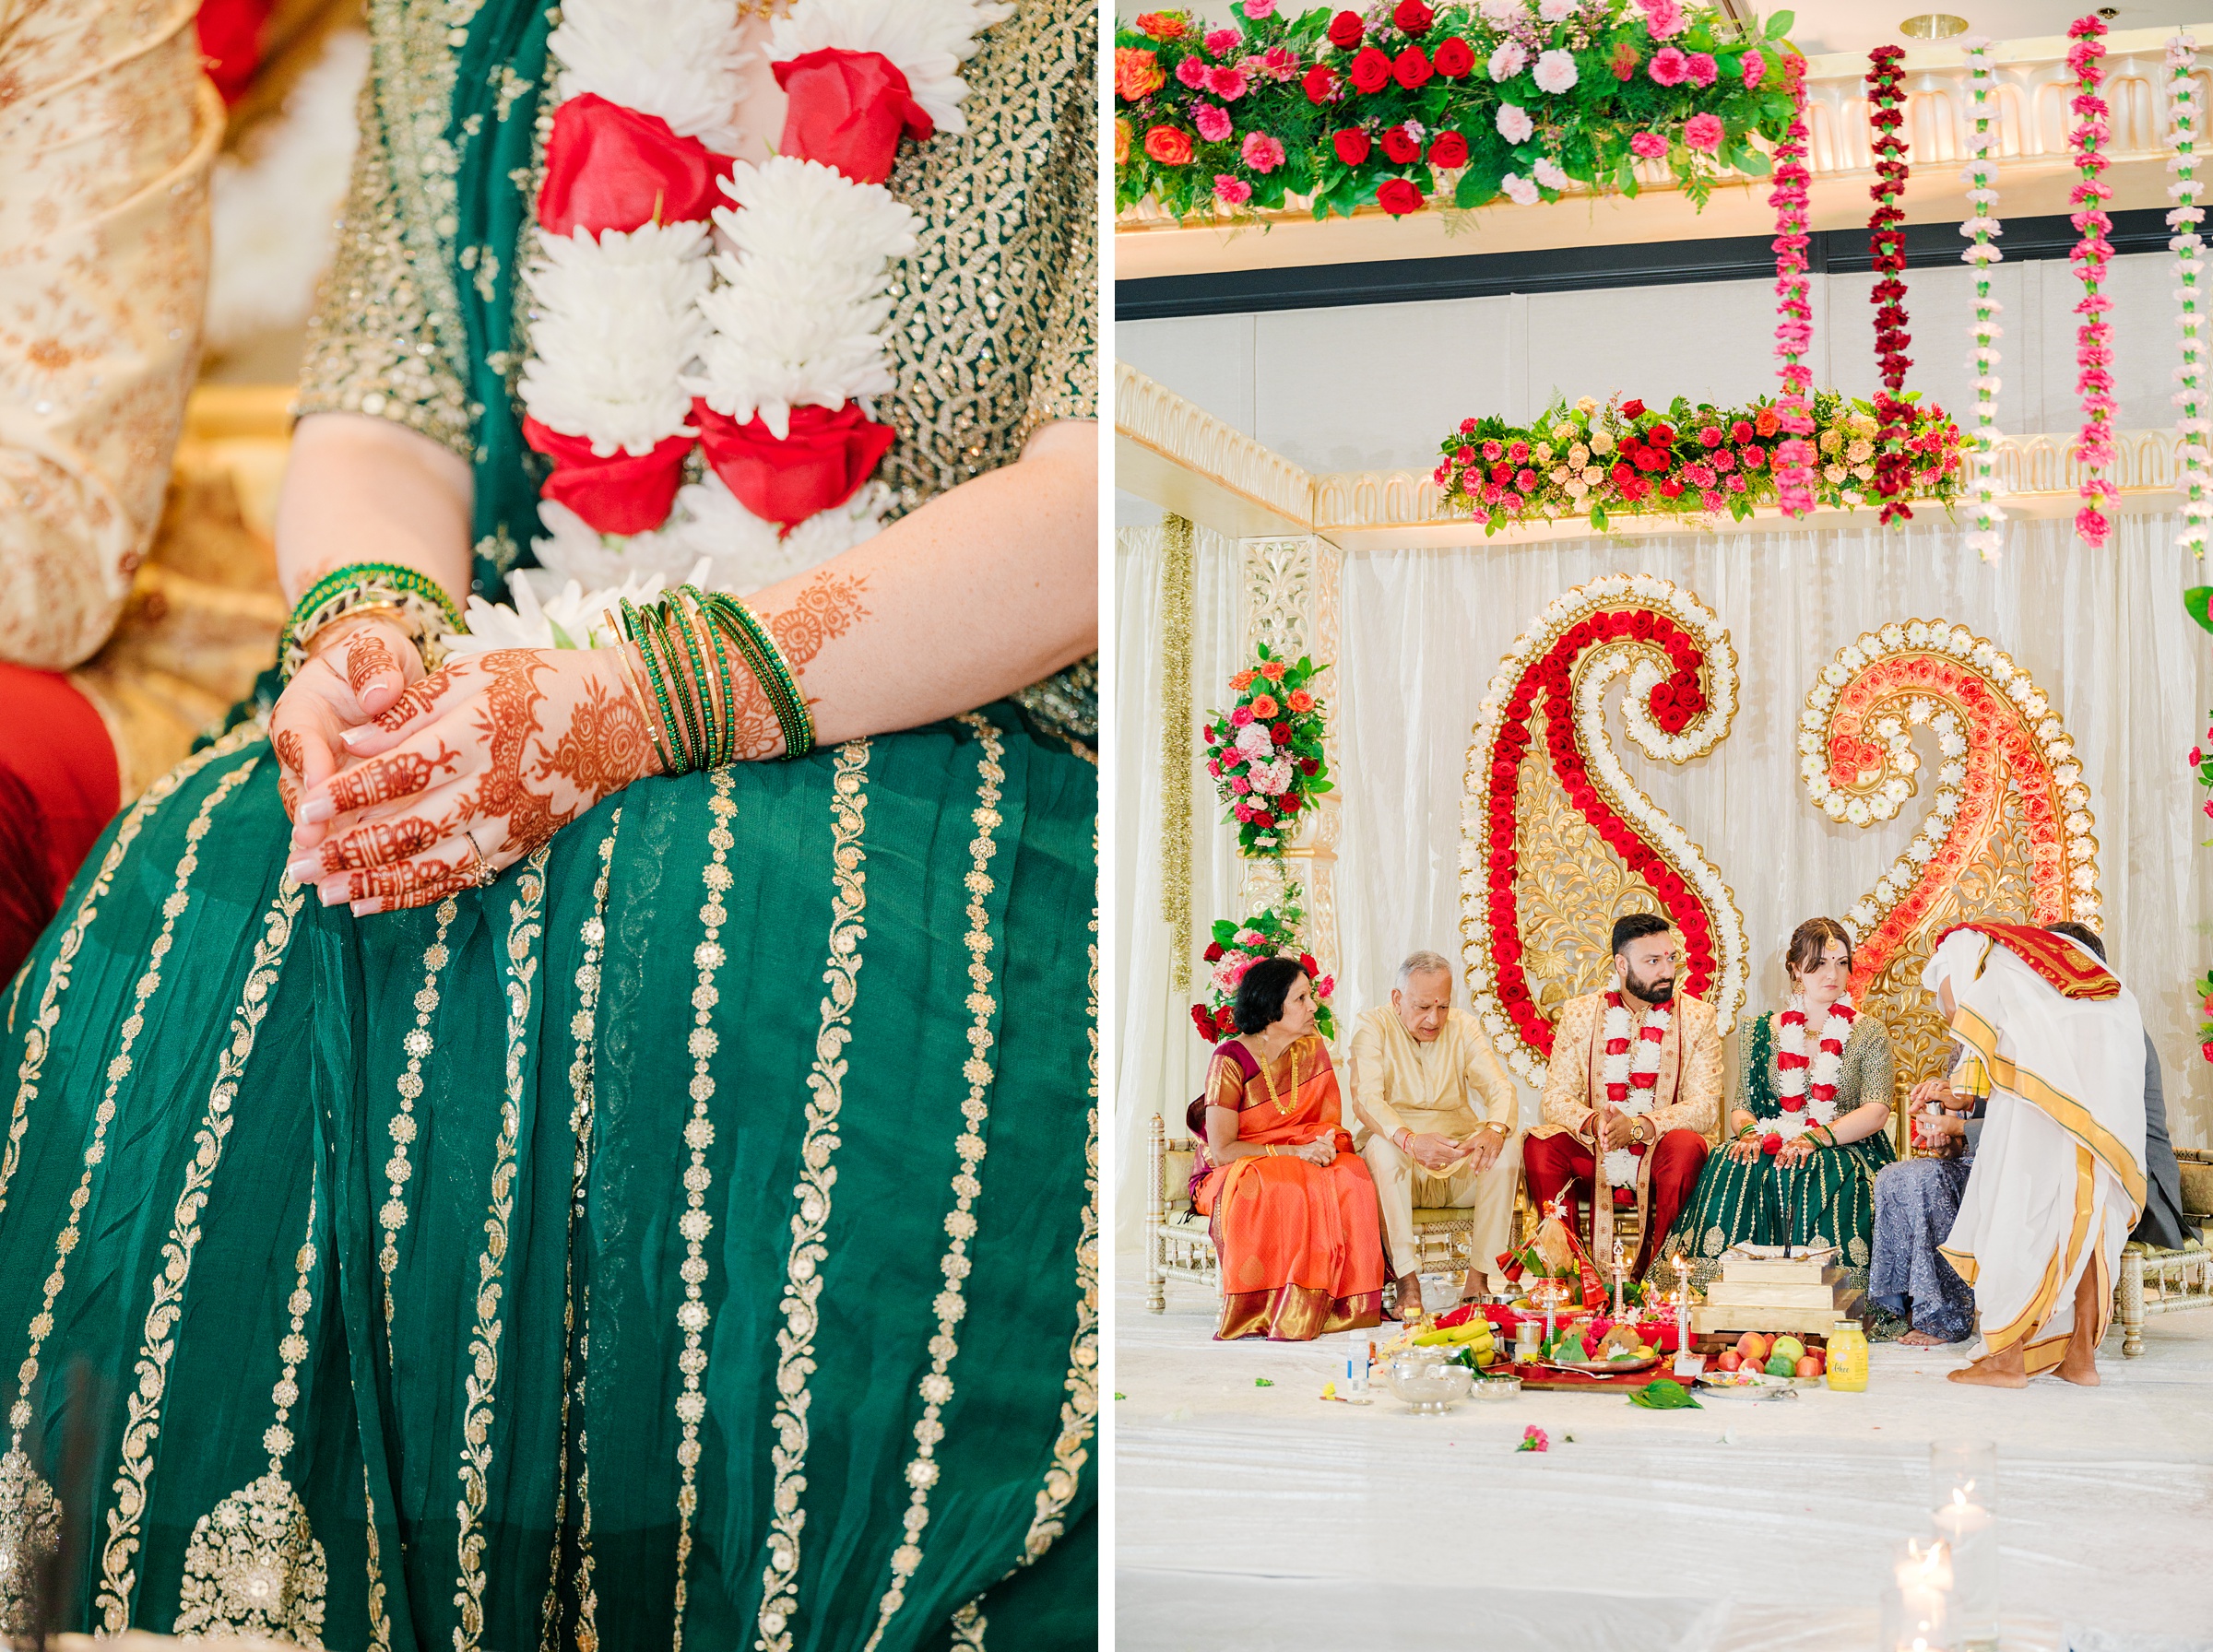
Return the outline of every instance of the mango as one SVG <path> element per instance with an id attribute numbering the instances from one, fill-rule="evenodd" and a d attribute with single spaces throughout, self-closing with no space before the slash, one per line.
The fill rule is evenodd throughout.
<path id="1" fill-rule="evenodd" d="M 1769 1339 L 1756 1332 L 1746 1332 L 1740 1338 L 1736 1345 L 1736 1351 L 1747 1363 L 1763 1363 L 1769 1356 Z"/>
<path id="2" fill-rule="evenodd" d="M 1796 1375 L 1796 1363 L 1784 1356 L 1778 1354 L 1772 1356 L 1766 1362 L 1765 1368 L 1766 1374 L 1773 1376 L 1787 1377 Z"/>

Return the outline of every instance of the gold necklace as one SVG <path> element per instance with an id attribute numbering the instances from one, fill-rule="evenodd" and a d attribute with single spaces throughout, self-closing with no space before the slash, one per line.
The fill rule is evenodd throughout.
<path id="1" fill-rule="evenodd" d="M 1286 1116 L 1296 1103 L 1299 1085 L 1296 1051 L 1297 1042 L 1295 1038 L 1290 1047 L 1290 1104 L 1281 1101 L 1270 1072 L 1270 1064 L 1266 1059 L 1260 1063 L 1260 1072 L 1268 1100 L 1276 1109 L 1280 1116 Z"/>

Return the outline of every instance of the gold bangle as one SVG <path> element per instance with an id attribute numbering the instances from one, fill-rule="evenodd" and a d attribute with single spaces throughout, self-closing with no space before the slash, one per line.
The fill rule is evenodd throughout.
<path id="1" fill-rule="evenodd" d="M 663 741 L 657 718 L 651 709 L 637 680 L 636 670 L 630 658 L 631 644 L 619 640 L 613 648 L 618 670 L 625 692 L 639 714 L 650 742 L 661 761 L 665 773 L 673 773 L 675 766 Z M 609 615 L 607 629 L 620 636 L 620 628 Z"/>

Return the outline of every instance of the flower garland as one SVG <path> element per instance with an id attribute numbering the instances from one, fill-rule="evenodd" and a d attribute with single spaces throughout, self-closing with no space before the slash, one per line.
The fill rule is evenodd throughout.
<path id="1" fill-rule="evenodd" d="M 1208 1000 L 1191 1006 L 1190 1014 L 1198 1033 L 1211 1044 L 1237 1031 L 1233 1005 L 1238 985 L 1251 965 L 1264 958 L 1296 957 L 1314 985 L 1317 1029 L 1325 1041 L 1334 1041 L 1337 1028 L 1331 1003 L 1335 985 L 1333 977 L 1322 975 L 1316 959 L 1303 951 L 1300 935 L 1304 914 L 1298 903 L 1299 886 L 1292 882 L 1284 886 L 1281 909 L 1262 909 L 1242 922 L 1217 920 L 1212 925 L 1213 939 L 1202 956 L 1210 966 Z"/>
<path id="2" fill-rule="evenodd" d="M 2209 794 L 2213 794 L 2213 726 L 2209 726 L 2205 737 L 2205 745 L 2192 747 L 2187 761 L 2198 785 Z M 2200 812 L 2213 821 L 2213 795 L 2209 795 L 2200 803 Z M 2200 846 L 2213 846 L 2213 838 L 2202 842 Z M 2213 713 L 2208 713 L 2208 719 L 2213 721 Z"/>
<path id="3" fill-rule="evenodd" d="M 1502 197 L 1525 206 L 1574 191 L 1637 195 L 1639 164 L 1664 159 L 1679 186 L 1701 208 L 1714 181 L 1731 171 L 1763 176 L 1769 162 L 1750 140 L 1780 138 L 1791 113 L 1782 77 L 1791 13 L 1780 13 L 1762 31 L 1695 0 L 1494 0 L 1434 7 L 1421 0 L 1286 17 L 1274 0 L 1241 0 L 1228 26 L 1210 28 L 1187 11 L 1147 12 L 1116 31 L 1114 142 L 1119 206 L 1149 198 L 1178 218 L 1278 210 L 1304 196 L 1317 219 L 1371 205 L 1402 216 L 1433 203 L 1473 209 Z"/>
<path id="4" fill-rule="evenodd" d="M 2193 984 L 2193 992 L 2198 997 L 2202 1013 L 2207 1019 L 2200 1021 L 2198 1028 L 2201 1056 L 2209 1063 L 2213 1063 L 2213 971 L 2209 971 L 2204 978 Z"/>
<path id="5" fill-rule="evenodd" d="M 962 64 L 1012 7 L 976 0 L 810 0 L 771 24 L 765 53 L 790 103 L 777 153 L 759 165 L 731 159 L 746 49 L 732 8 L 717 0 L 678 0 L 643 12 L 621 0 L 570 0 L 547 44 L 558 72 L 534 251 L 521 273 L 535 305 L 530 350 L 518 380 L 526 442 L 551 461 L 539 513 L 550 534 L 536 547 L 546 568 L 594 586 L 656 571 L 667 576 L 707 555 L 716 585 L 752 590 L 834 556 L 877 531 L 891 494 L 870 478 L 895 433 L 873 419 L 870 398 L 893 388 L 882 348 L 891 262 L 914 249 L 916 216 L 883 187 L 902 138 L 964 131 Z"/>
<path id="6" fill-rule="evenodd" d="M 2175 375 L 2182 387 L 2172 398 L 2181 410 L 2179 454 L 2183 471 L 2182 542 L 2202 558 L 2213 513 L 2213 498 L 2207 488 L 2208 439 L 2213 437 L 2213 409 L 2207 404 L 2198 277 L 2203 273 L 2203 242 L 2197 230 L 2205 212 L 2196 203 L 2200 185 L 2195 177 L 2198 107 L 2195 86 L 2196 43 L 2190 34 L 2182 31 L 2169 40 L 2165 61 L 2171 74 L 2171 140 L 2175 150 L 2168 164 L 2178 179 L 2170 190 L 2177 204 L 2166 217 L 2174 233 L 2169 246 L 2175 252 L 2183 359 Z"/>
<path id="7" fill-rule="evenodd" d="M 1835 1121 L 1838 1081 L 1841 1069 L 1842 1053 L 1857 1014 L 1848 998 L 1839 1000 L 1828 1009 L 1815 1055 L 1809 1058 L 1805 1050 L 1806 1015 L 1803 995 L 1793 995 L 1790 1007 L 1778 1018 L 1782 1035 L 1776 1059 L 1779 1073 L 1778 1100 L 1782 1113 L 1772 1133 L 1787 1143 L 1816 1126 L 1831 1127 Z"/>
<path id="8" fill-rule="evenodd" d="M 1880 523 L 1911 519 L 1911 509 L 1904 502 L 1910 466 L 1903 444 L 1910 432 L 1911 410 L 1899 399 L 1911 360 L 1902 353 L 1911 338 L 1906 331 L 1903 210 L 1897 203 L 1909 180 L 1900 96 L 1900 48 L 1887 45 L 1872 49 L 1866 82 L 1877 183 L 1870 191 L 1877 204 L 1870 220 L 1870 241 L 1877 279 L 1869 296 L 1876 306 L 1876 344 L 1878 375 L 1884 387 L 1873 400 L 1878 422 L 1874 488 L 1882 500 Z"/>
<path id="9" fill-rule="evenodd" d="M 2100 178 L 2108 163 L 2100 148 L 2109 136 L 2107 102 L 2099 95 L 2103 81 L 2104 20 L 2094 13 L 2070 24 L 2069 68 L 2080 88 L 2069 106 L 2077 120 L 2070 137 L 2080 178 L 2071 194 L 2073 225 L 2082 237 L 2069 256 L 2085 290 L 2076 312 L 2084 317 L 2077 335 L 2078 391 L 2082 398 L 2084 422 L 2077 450 L 2087 472 L 2079 490 L 2087 504 L 2077 513 L 2076 526 L 2083 540 L 2094 549 L 2103 547 L 2110 526 L 2101 508 L 2112 501 L 2104 468 L 2114 462 L 2112 330 L 2105 318 L 2112 307 L 2112 298 L 2099 289 L 2114 250 L 2107 238 L 2112 226 L 2103 206 L 2112 192 Z"/>
<path id="10" fill-rule="evenodd" d="M 1604 1039 L 1602 1082 L 1606 1103 L 1615 1111 L 1634 1118 L 1650 1113 L 1655 1103 L 1660 1051 L 1672 1019 L 1667 1004 L 1647 1006 L 1640 1026 L 1632 1041 L 1628 1012 L 1622 994 L 1615 989 L 1605 994 Z M 1623 1202 L 1635 1186 L 1639 1160 L 1644 1156 L 1648 1144 L 1635 1140 L 1627 1147 L 1609 1150 L 1604 1155 L 1604 1171 L 1618 1202 Z"/>
<path id="11" fill-rule="evenodd" d="M 1966 542 L 1986 560 L 1995 560 L 2001 550 L 2003 513 L 1996 505 L 1994 397 L 2001 385 L 1995 373 L 2000 357 L 1994 341 L 2002 332 L 1995 320 L 2003 306 L 1993 295 L 1990 266 L 2004 259 L 1994 241 L 2003 231 L 1994 211 L 1997 200 L 1994 119 L 1989 99 L 1994 84 L 1988 40 L 1977 35 L 1965 42 L 1972 100 L 1970 162 L 1963 175 L 1971 209 L 1959 232 L 1972 238 L 1961 259 L 1974 266 L 1975 318 L 1972 325 L 1976 423 L 1973 437 L 1974 526 Z"/>
<path id="12" fill-rule="evenodd" d="M 1809 797 L 1830 820 L 1864 828 L 1892 820 L 1913 795 L 1920 763 L 1910 729 L 1928 726 L 1936 737 L 1939 762 L 1927 815 L 1898 859 L 1842 916 L 1855 941 L 1852 992 L 1859 997 L 1955 886 L 1995 824 L 2011 791 L 2027 841 L 2030 922 L 2044 923 L 2066 917 L 2094 921 L 2100 909 L 2094 823 L 2084 768 L 2056 709 L 2030 676 L 1994 644 L 1945 620 L 1890 621 L 1844 646 L 1815 679 L 1799 723 L 1800 773 Z"/>
<path id="13" fill-rule="evenodd" d="M 1229 714 L 1211 713 L 1202 735 L 1209 749 L 1206 764 L 1229 818 L 1237 821 L 1240 849 L 1246 854 L 1280 857 L 1300 810 L 1310 808 L 1315 797 L 1332 789 L 1323 749 L 1327 707 L 1308 687 L 1327 667 L 1303 656 L 1295 663 L 1275 657 L 1265 643 L 1258 646 L 1258 663 L 1233 675 L 1228 685 L 1239 696 Z"/>
<path id="14" fill-rule="evenodd" d="M 1650 759 L 1680 763 L 1711 750 L 1726 734 L 1737 705 L 1737 665 L 1727 630 L 1697 597 L 1663 579 L 1641 575 L 1606 575 L 1558 596 L 1516 641 L 1488 684 L 1470 749 L 1462 806 L 1462 923 L 1473 1008 L 1506 1060 L 1530 1082 L 1542 1084 L 1553 1045 L 1553 1024 L 1536 1005 L 1524 958 L 1517 884 L 1523 853 L 1554 854 L 1550 845 L 1534 840 L 1519 848 L 1524 762 L 1535 744 L 1532 720 L 1543 714 L 1544 756 L 1569 801 L 1632 874 L 1651 891 L 1685 941 L 1686 963 L 1680 988 L 1712 1004 L 1725 1032 L 1746 988 L 1743 920 L 1726 883 L 1698 845 L 1640 791 L 1621 767 L 1606 733 L 1602 699 L 1614 678 L 1628 677 L 1622 712 L 1629 738 Z"/>
<path id="15" fill-rule="evenodd" d="M 1783 438 L 1774 449 L 1773 469 L 1779 505 L 1788 516 L 1802 517 L 1813 509 L 1816 448 L 1808 439 L 1816 434 L 1810 394 L 1812 371 L 1803 363 L 1812 335 L 1807 270 L 1809 175 L 1805 163 L 1809 136 L 1805 119 L 1805 59 L 1793 53 L 1784 59 L 1787 89 L 1792 101 L 1790 124 L 1774 151 L 1776 184 L 1769 198 L 1777 210 L 1777 234 L 1773 243 L 1777 263 L 1778 319 L 1776 353 L 1781 360 L 1782 393 L 1776 405 L 1778 428 Z"/>
<path id="16" fill-rule="evenodd" d="M 1750 516 L 1761 504 L 1781 502 L 1781 454 L 1789 445 L 1786 403 L 1757 403 L 1736 410 L 1693 406 L 1679 396 L 1663 412 L 1634 399 L 1600 405 L 1589 397 L 1556 404 L 1532 426 L 1514 426 L 1500 419 L 1466 419 L 1438 443 L 1442 460 L 1431 474 L 1444 511 L 1483 519 L 1487 535 L 1518 522 L 1586 516 L 1594 531 L 1606 531 L 1615 513 Z M 1808 497 L 1831 509 L 1852 509 L 1862 503 L 1879 471 L 1881 428 L 1873 405 L 1821 391 L 1804 402 L 1804 435 L 1796 440 L 1809 460 L 1827 460 L 1818 475 L 1808 474 Z M 1959 494 L 1964 466 L 1960 433 L 1941 407 L 1911 396 L 1890 405 L 1903 432 L 1888 445 L 1913 495 L 1948 504 Z"/>

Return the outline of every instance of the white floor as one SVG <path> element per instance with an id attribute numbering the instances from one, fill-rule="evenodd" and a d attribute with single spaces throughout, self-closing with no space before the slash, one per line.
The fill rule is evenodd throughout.
<path id="1" fill-rule="evenodd" d="M 1344 1373 L 1345 1337 L 1303 1345 L 1213 1342 L 1214 1300 L 1205 1289 L 1171 1282 L 1165 1315 L 1144 1311 L 1140 1258 L 1119 1257 L 1116 1378 L 1118 1645 L 1192 1652 L 1423 1644 L 1552 1652 L 1801 1652 L 1874 1646 L 1877 1587 L 1895 1542 L 1924 1531 L 1930 1439 L 1982 1437 L 1997 1441 L 2007 1652 L 2213 1652 L 2213 1310 L 2152 1318 L 2143 1356 L 2124 1362 L 2110 1337 L 2097 1391 L 2043 1379 L 2015 1394 L 1968 1389 L 1943 1380 L 1956 1354 L 1876 1344 L 1865 1394 L 1807 1390 L 1795 1401 L 1649 1413 L 1613 1395 L 1532 1394 L 1435 1418 L 1410 1416 L 1381 1392 L 1367 1409 L 1321 1401 L 1322 1383 Z M 1548 1431 L 1548 1453 L 1513 1450 L 1528 1424 Z"/>

